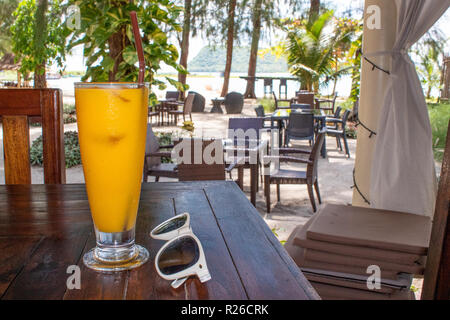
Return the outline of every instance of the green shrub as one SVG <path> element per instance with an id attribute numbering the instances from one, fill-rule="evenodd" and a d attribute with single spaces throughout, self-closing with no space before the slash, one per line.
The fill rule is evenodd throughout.
<path id="1" fill-rule="evenodd" d="M 155 136 L 158 138 L 160 146 L 168 145 L 172 145 L 175 137 L 176 136 L 172 133 L 174 132 L 155 132 Z M 171 163 L 173 162 L 171 158 L 163 157 L 161 159 L 162 164 L 163 163 Z"/>
<path id="2" fill-rule="evenodd" d="M 433 138 L 433 147 L 435 159 L 442 162 L 445 145 L 447 133 L 448 125 L 450 118 L 450 103 L 429 103 L 428 106 L 430 120 Z"/>
<path id="3" fill-rule="evenodd" d="M 69 168 L 81 164 L 81 160 L 80 151 L 78 140 L 78 136 L 77 132 L 73 131 L 69 131 L 64 133 L 64 137 L 65 159 L 66 167 Z M 42 135 L 34 140 L 30 149 L 30 161 L 32 165 L 43 166 L 43 150 Z"/>

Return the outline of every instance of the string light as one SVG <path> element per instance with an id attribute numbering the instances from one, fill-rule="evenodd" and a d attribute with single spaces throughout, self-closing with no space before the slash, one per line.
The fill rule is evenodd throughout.
<path id="1" fill-rule="evenodd" d="M 355 188 L 359 194 L 368 205 L 370 205 L 370 201 L 366 198 L 359 188 L 356 182 L 355 173 L 355 168 L 353 168 L 353 186 L 351 186 L 351 188 Z"/>

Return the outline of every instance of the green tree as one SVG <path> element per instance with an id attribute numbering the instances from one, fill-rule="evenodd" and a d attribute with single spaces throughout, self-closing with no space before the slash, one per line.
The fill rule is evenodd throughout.
<path id="1" fill-rule="evenodd" d="M 339 28 L 339 23 L 333 16 L 333 11 L 327 11 L 314 19 L 307 21 L 304 19 L 289 21 L 285 27 L 287 34 L 286 42 L 283 44 L 289 67 L 292 74 L 298 77 L 301 83 L 301 88 L 310 91 L 318 92 L 320 85 L 325 85 L 330 81 L 339 77 L 349 72 L 350 68 L 348 67 L 336 69 L 336 62 L 337 52 L 343 43 L 348 43 L 352 33 L 351 31 Z"/>
<path id="2" fill-rule="evenodd" d="M 154 75 L 161 67 L 162 62 L 181 72 L 186 72 L 177 62 L 179 57 L 177 48 L 170 43 L 168 35 L 173 32 L 180 32 L 181 28 L 177 21 L 183 9 L 168 0 L 133 1 L 121 0 L 110 1 L 104 0 L 73 0 L 69 3 L 76 5 L 80 8 L 81 20 L 81 28 L 75 31 L 70 41 L 69 48 L 83 44 L 86 59 L 87 71 L 82 80 L 101 81 L 137 81 L 138 75 L 138 69 L 136 65 L 138 59 L 135 47 L 131 24 L 130 11 L 136 11 L 138 17 L 140 30 L 144 33 L 142 38 L 144 54 L 146 62 L 145 81 L 149 82 L 151 86 L 158 86 L 161 90 L 167 86 L 163 82 L 155 79 Z M 178 81 L 165 77 L 169 82 L 180 90 L 186 89 Z M 156 102 L 156 96 L 152 93 L 150 103 Z"/>
<path id="3" fill-rule="evenodd" d="M 14 17 L 13 13 L 16 9 L 19 3 L 19 0 L 0 0 L 0 57 L 5 54 L 12 52 L 11 34 L 10 27 L 14 21 Z"/>
<path id="4" fill-rule="evenodd" d="M 65 41 L 70 32 L 66 26 L 61 22 L 61 18 L 63 11 L 59 0 L 41 0 L 37 6 L 35 0 L 22 0 L 14 13 L 15 20 L 11 28 L 13 51 L 15 54 L 16 60 L 21 62 L 20 72 L 26 77 L 28 73 L 34 72 L 34 84 L 35 88 L 39 88 L 46 87 L 45 74 L 46 66 L 56 63 L 62 70 L 66 52 L 65 47 Z"/>

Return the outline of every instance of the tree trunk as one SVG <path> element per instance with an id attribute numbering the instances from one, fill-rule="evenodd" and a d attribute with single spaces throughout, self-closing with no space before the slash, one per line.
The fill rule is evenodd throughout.
<path id="1" fill-rule="evenodd" d="M 250 54 L 248 71 L 248 75 L 247 86 L 244 94 L 244 98 L 249 98 L 256 99 L 255 88 L 255 80 L 257 61 L 257 56 L 258 50 L 261 31 L 261 14 L 262 0 L 255 0 L 253 12 L 253 26 L 251 46 Z"/>
<path id="2" fill-rule="evenodd" d="M 311 20 L 313 17 L 318 16 L 320 7 L 320 0 L 310 0 L 310 4 L 309 19 Z"/>
<path id="3" fill-rule="evenodd" d="M 185 0 L 184 7 L 184 19 L 182 35 L 181 48 L 180 60 L 179 64 L 187 70 L 187 64 L 189 49 L 190 22 L 191 18 L 191 12 L 192 0 Z M 186 82 L 187 75 L 180 72 L 178 74 L 178 81 L 185 86 Z M 184 92 L 181 92 L 181 97 L 184 98 Z"/>
<path id="4" fill-rule="evenodd" d="M 45 47 L 47 35 L 47 23 L 46 12 L 48 8 L 48 0 L 40 0 L 38 4 L 36 9 L 34 29 L 34 45 L 35 57 L 37 60 L 38 65 L 35 66 L 34 75 L 34 88 L 46 88 L 47 85 L 46 80 L 46 69 Z"/>
<path id="5" fill-rule="evenodd" d="M 108 40 L 109 52 L 109 56 L 115 61 L 114 65 L 113 70 L 109 72 L 109 81 L 113 82 L 121 80 L 115 77 L 119 69 L 119 65 L 123 60 L 122 53 L 124 49 L 129 43 L 129 41 L 126 35 L 126 27 L 122 26 L 118 31 L 111 35 Z"/>
<path id="6" fill-rule="evenodd" d="M 34 75 L 34 88 L 45 88 L 47 87 L 46 76 L 45 63 L 35 68 Z"/>
<path id="7" fill-rule="evenodd" d="M 224 75 L 224 80 L 221 95 L 223 98 L 228 92 L 229 81 L 231 69 L 232 61 L 232 56 L 234 37 L 234 22 L 235 14 L 236 0 L 232 0 L 229 2 L 228 15 L 228 23 L 226 51 L 226 61 Z"/>

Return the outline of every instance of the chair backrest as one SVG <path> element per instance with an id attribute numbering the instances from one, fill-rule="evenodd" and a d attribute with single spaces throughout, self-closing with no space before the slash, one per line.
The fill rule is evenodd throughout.
<path id="1" fill-rule="evenodd" d="M 264 78 L 264 86 L 272 86 L 273 80 L 272 78 Z"/>
<path id="2" fill-rule="evenodd" d="M 306 138 L 314 136 L 314 115 L 311 113 L 291 112 L 289 116 L 288 125 L 286 129 L 288 135 L 293 137 L 302 138 Z"/>
<path id="3" fill-rule="evenodd" d="M 2 120 L 3 130 L 4 163 L 5 179 L 5 184 L 31 184 L 30 152 L 29 147 L 29 117 L 41 117 L 42 121 L 43 149 L 44 183 L 49 184 L 60 184 L 66 182 L 65 167 L 62 90 L 58 89 L 0 89 L 0 115 Z"/>
<path id="4" fill-rule="evenodd" d="M 188 114 L 192 112 L 193 104 L 195 97 L 195 93 L 189 93 L 184 102 L 184 105 L 183 110 L 184 114 Z"/>
<path id="5" fill-rule="evenodd" d="M 189 94 L 193 93 L 195 97 L 194 97 L 192 105 L 192 109 L 191 112 L 204 112 L 206 101 L 205 97 L 198 93 L 193 91 L 189 91 Z"/>
<path id="6" fill-rule="evenodd" d="M 168 99 L 178 100 L 180 97 L 180 92 L 178 91 L 166 91 L 166 93 L 165 98 Z"/>
<path id="7" fill-rule="evenodd" d="M 174 150 L 177 163 L 179 181 L 194 181 L 217 180 L 225 180 L 225 168 L 223 147 L 222 140 L 204 140 L 196 138 L 183 138 L 175 143 L 175 147 Z M 183 153 L 188 150 L 190 151 L 190 156 Z"/>
<path id="8" fill-rule="evenodd" d="M 310 104 L 311 105 L 311 109 L 314 109 L 315 104 L 314 99 L 314 93 L 299 93 L 297 96 L 297 102 L 300 103 Z"/>
<path id="9" fill-rule="evenodd" d="M 272 91 L 272 93 L 274 100 L 275 109 L 278 109 L 278 100 L 274 91 Z"/>
<path id="10" fill-rule="evenodd" d="M 344 115 L 343 113 L 341 120 L 342 118 L 342 129 L 345 129 L 346 125 L 346 123 L 351 112 L 350 110 L 345 110 Z"/>
<path id="11" fill-rule="evenodd" d="M 305 111 L 312 110 L 311 107 L 311 105 L 306 103 L 292 103 L 290 106 L 291 109 L 299 109 Z"/>
<path id="12" fill-rule="evenodd" d="M 263 129 L 264 123 L 264 119 L 259 117 L 251 117 L 247 118 L 229 118 L 228 130 L 229 129 L 230 129 L 229 134 L 229 138 L 237 138 L 233 135 L 231 130 L 234 130 L 241 129 L 245 132 L 250 129 L 254 129 L 256 132 L 256 139 L 259 140 L 260 136 L 260 130 Z M 249 139 L 252 137 L 245 137 L 245 139 Z"/>
<path id="13" fill-rule="evenodd" d="M 224 96 L 224 104 L 227 111 L 227 113 L 241 113 L 243 106 L 244 102 L 244 98 L 242 94 L 237 92 L 231 92 Z"/>
<path id="14" fill-rule="evenodd" d="M 333 117 L 335 118 L 339 118 L 340 114 L 342 110 L 342 109 L 339 105 L 336 109 Z"/>
<path id="15" fill-rule="evenodd" d="M 312 162 L 307 165 L 307 179 L 309 179 L 317 177 L 318 160 L 320 156 L 320 152 L 325 139 L 325 132 L 320 132 L 316 137 L 316 139 L 311 151 L 309 158 L 309 160 Z"/>
<path id="16" fill-rule="evenodd" d="M 147 154 L 158 152 L 160 149 L 159 139 L 157 138 L 152 129 L 152 126 L 149 122 L 147 125 L 146 141 L 145 152 Z M 146 157 L 146 162 L 148 167 L 150 168 L 151 166 L 161 164 L 161 158 L 159 157 Z"/>
<path id="17" fill-rule="evenodd" d="M 254 108 L 255 112 L 258 118 L 259 117 L 265 117 L 265 111 L 263 106 L 262 105 L 258 105 L 260 106 Z"/>

